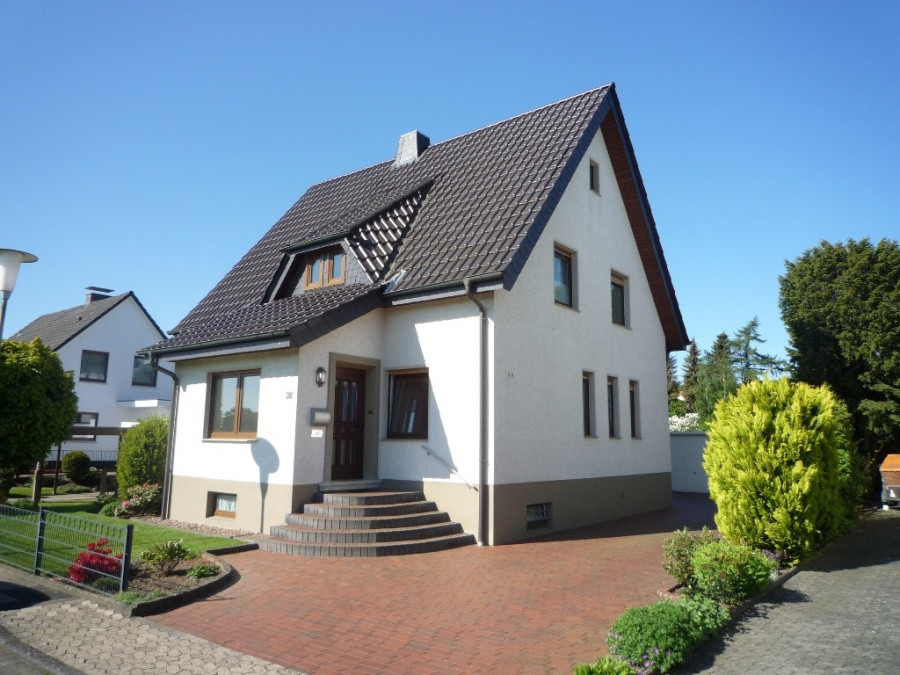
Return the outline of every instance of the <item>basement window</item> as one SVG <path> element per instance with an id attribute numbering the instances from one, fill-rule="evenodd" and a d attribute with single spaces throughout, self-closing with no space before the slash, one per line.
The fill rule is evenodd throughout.
<path id="1" fill-rule="evenodd" d="M 538 503 L 532 504 L 526 506 L 526 529 L 529 530 L 550 527 L 551 507 L 551 503 Z"/>
<path id="2" fill-rule="evenodd" d="M 215 516 L 232 518 L 236 518 L 236 494 L 225 493 L 209 492 L 207 502 L 207 517 Z"/>

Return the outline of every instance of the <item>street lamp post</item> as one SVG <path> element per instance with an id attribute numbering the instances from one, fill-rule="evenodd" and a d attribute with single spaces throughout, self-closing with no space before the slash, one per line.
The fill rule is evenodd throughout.
<path id="1" fill-rule="evenodd" d="M 0 248 L 0 339 L 2 341 L 7 301 L 14 288 L 21 263 L 31 263 L 37 261 L 37 257 L 29 253 L 17 250 Z"/>

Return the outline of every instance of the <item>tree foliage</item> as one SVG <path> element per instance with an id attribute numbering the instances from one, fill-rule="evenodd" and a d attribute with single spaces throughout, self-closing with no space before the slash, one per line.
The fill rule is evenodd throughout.
<path id="1" fill-rule="evenodd" d="M 765 343 L 759 332 L 759 320 L 756 316 L 736 332 L 730 341 L 730 345 L 733 369 L 737 382 L 742 383 L 760 379 L 764 376 L 775 377 L 781 375 L 787 365 L 784 361 L 773 356 L 760 352 L 757 345 Z"/>
<path id="2" fill-rule="evenodd" d="M 847 470 L 850 444 L 850 416 L 844 404 L 826 387 L 815 387 L 782 379 L 750 382 L 744 385 L 733 395 L 718 402 L 709 429 L 709 438 L 704 455 L 704 467 L 709 477 L 710 496 L 717 504 L 716 525 L 725 538 L 757 547 L 781 551 L 791 560 L 798 560 L 817 550 L 820 546 L 846 528 L 852 520 L 856 504 L 851 502 L 853 491 L 846 486 L 853 478 Z"/>
<path id="3" fill-rule="evenodd" d="M 116 479 L 120 498 L 125 499 L 129 498 L 129 489 L 147 483 L 162 483 L 164 477 L 169 425 L 168 419 L 161 416 L 152 416 L 143 419 L 123 435 L 118 454 Z"/>
<path id="4" fill-rule="evenodd" d="M 729 337 L 723 332 L 718 335 L 712 349 L 704 354 L 698 369 L 697 385 L 694 394 L 694 404 L 701 421 L 705 422 L 711 419 L 716 403 L 736 390 L 738 385 L 732 365 Z"/>
<path id="5" fill-rule="evenodd" d="M 700 352 L 696 342 L 693 338 L 689 343 L 687 354 L 684 362 L 682 371 L 683 391 L 687 412 L 692 413 L 696 412 L 696 405 L 695 394 L 698 383 L 698 373 L 700 365 Z"/>
<path id="6" fill-rule="evenodd" d="M 43 460 L 52 446 L 68 439 L 77 414 L 77 401 L 72 373 L 64 371 L 60 358 L 38 339 L 29 343 L 6 341 L 0 342 L 0 467 L 15 470 Z"/>
<path id="7" fill-rule="evenodd" d="M 824 241 L 786 265 L 787 271 L 780 279 L 780 309 L 791 341 L 788 350 L 793 378 L 816 385 L 827 383 L 849 406 L 853 414 L 856 436 L 864 453 L 875 461 L 886 452 L 900 447 L 900 247 L 896 241 L 883 240 L 874 246 L 867 238 L 858 242 L 851 239 L 846 243 L 832 244 Z"/>
<path id="8" fill-rule="evenodd" d="M 677 378 L 676 363 L 674 358 L 671 354 L 667 354 L 667 380 L 668 412 L 669 416 L 679 416 L 684 415 L 687 411 L 685 402 L 679 398 L 681 390 L 681 385 Z"/>

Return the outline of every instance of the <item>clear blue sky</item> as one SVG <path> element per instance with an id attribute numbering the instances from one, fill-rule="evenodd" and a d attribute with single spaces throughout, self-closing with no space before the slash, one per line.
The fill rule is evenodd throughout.
<path id="1" fill-rule="evenodd" d="M 6 0 L 0 4 L 0 246 L 36 253 L 40 262 L 23 267 L 7 313 L 7 336 L 39 315 L 82 303 L 86 285 L 134 291 L 164 330 L 173 327 L 312 184 L 393 157 L 399 134 L 418 128 L 437 142 L 603 84 L 615 81 L 688 331 L 705 351 L 720 331 L 732 333 L 758 314 L 767 351 L 782 355 L 787 339 L 778 310 L 778 278 L 788 261 L 824 240 L 900 238 L 900 4 L 894 0 L 855 2 L 351 2 L 78 2 Z"/>

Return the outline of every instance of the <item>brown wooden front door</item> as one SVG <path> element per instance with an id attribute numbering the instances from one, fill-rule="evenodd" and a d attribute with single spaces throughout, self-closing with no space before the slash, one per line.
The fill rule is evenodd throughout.
<path id="1" fill-rule="evenodd" d="M 336 383 L 334 407 L 333 444 L 333 454 L 331 480 L 342 480 L 359 479 L 363 477 L 365 395 L 365 382 L 366 374 L 364 370 L 348 368 L 336 368 Z"/>

